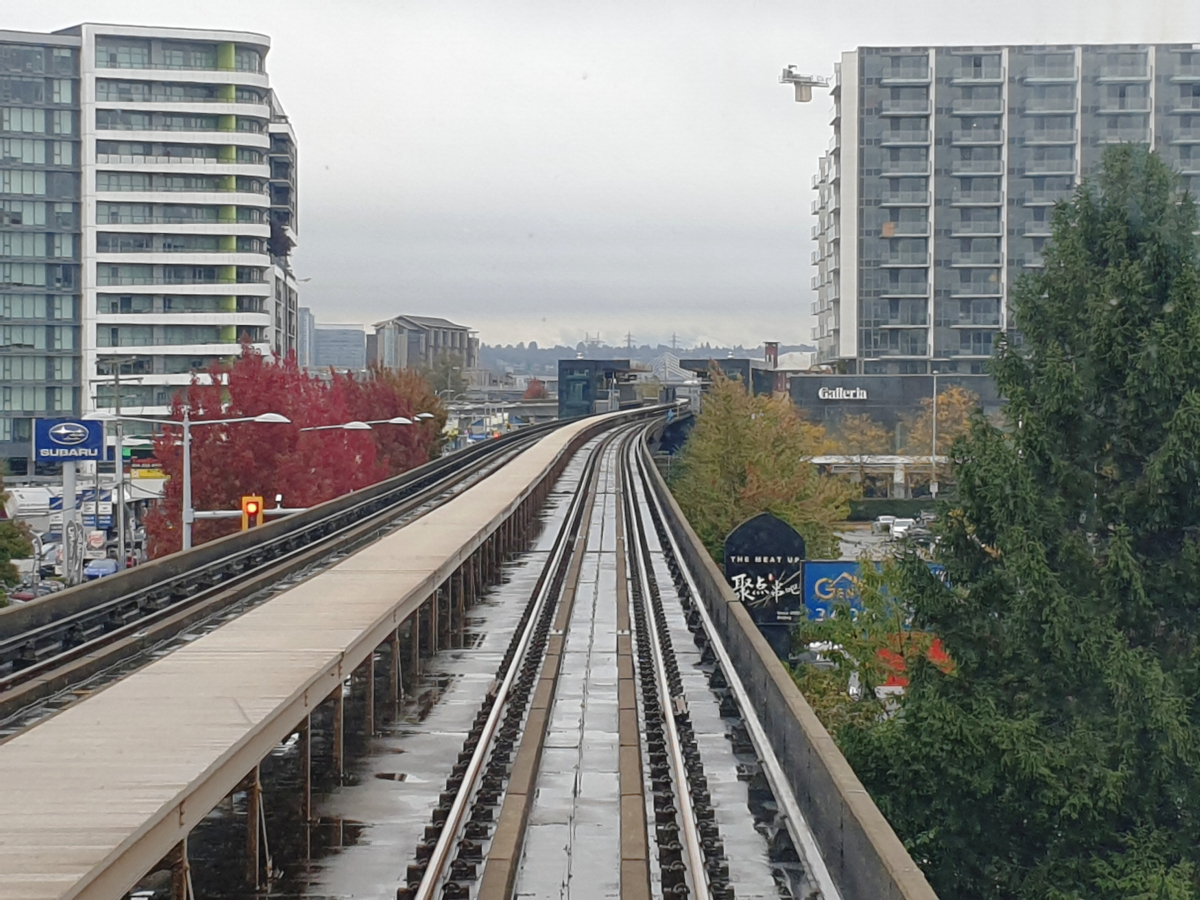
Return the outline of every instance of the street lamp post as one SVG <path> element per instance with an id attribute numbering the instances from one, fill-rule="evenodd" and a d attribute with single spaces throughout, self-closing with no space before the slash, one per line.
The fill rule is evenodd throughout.
<path id="1" fill-rule="evenodd" d="M 931 483 L 930 487 L 932 499 L 936 500 L 939 487 L 937 479 L 936 459 L 937 451 L 937 403 L 938 399 L 937 382 L 938 373 L 934 372 L 933 377 L 932 433 L 931 462 Z"/>
<path id="2" fill-rule="evenodd" d="M 84 419 L 103 421 L 113 420 L 145 422 L 167 426 L 182 426 L 183 472 L 182 497 L 182 549 L 186 551 L 193 547 L 193 526 L 195 519 L 195 512 L 192 505 L 191 452 L 191 428 L 195 426 L 251 422 L 271 424 L 290 424 L 291 420 L 279 413 L 266 413 L 255 416 L 251 416 L 204 420 L 193 422 L 190 418 L 190 410 L 184 408 L 182 420 L 129 416 L 116 416 L 105 413 L 89 413 Z"/>

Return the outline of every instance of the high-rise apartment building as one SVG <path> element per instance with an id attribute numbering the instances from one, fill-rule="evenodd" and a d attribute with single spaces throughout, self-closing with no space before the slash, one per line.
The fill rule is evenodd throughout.
<path id="1" fill-rule="evenodd" d="M 16 473 L 25 470 L 32 418 L 75 415 L 115 407 L 143 414 L 165 414 L 173 392 L 190 382 L 193 372 L 236 354 L 243 339 L 265 352 L 295 349 L 298 296 L 289 256 L 296 240 L 296 138 L 266 75 L 267 36 L 238 32 L 85 24 L 50 34 L 0 32 L 0 455 Z"/>
<path id="2" fill-rule="evenodd" d="M 853 374 L 981 373 L 999 332 L 1007 327 L 1008 294 L 1017 278 L 1041 265 L 1053 205 L 1096 169 L 1106 145 L 1129 142 L 1151 145 L 1197 190 L 1200 186 L 1200 44 L 1157 45 L 865 48 L 843 54 L 834 84 L 834 138 L 814 178 L 817 250 L 813 253 L 817 360 Z"/>

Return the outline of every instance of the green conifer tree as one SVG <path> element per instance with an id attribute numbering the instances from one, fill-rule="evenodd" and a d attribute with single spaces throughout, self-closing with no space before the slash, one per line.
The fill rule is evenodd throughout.
<path id="1" fill-rule="evenodd" d="M 957 666 L 949 676 L 918 659 L 900 714 L 882 723 L 847 724 L 838 737 L 854 767 L 943 898 L 1196 898 L 1200 873 L 1200 275 L 1197 264 L 1197 211 L 1166 164 L 1146 150 L 1123 145 L 1106 152 L 1101 175 L 1056 210 L 1043 271 L 1020 282 L 1012 299 L 1016 332 L 1000 343 L 993 370 L 1008 405 L 1004 430 L 977 416 L 969 436 L 956 445 L 959 493 L 953 509 L 943 506 L 937 557 L 946 565 L 947 585 L 936 580 L 916 556 L 904 561 L 895 591 L 911 605 L 915 626 L 938 634 Z"/>

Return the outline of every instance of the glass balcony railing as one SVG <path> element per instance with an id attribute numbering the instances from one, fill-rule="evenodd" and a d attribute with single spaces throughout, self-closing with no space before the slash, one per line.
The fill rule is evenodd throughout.
<path id="1" fill-rule="evenodd" d="M 1024 140 L 1026 144 L 1052 144 L 1073 143 L 1077 142 L 1077 129 L 1037 129 L 1026 131 Z"/>
<path id="2" fill-rule="evenodd" d="M 952 320 L 952 325 L 957 327 L 986 326 L 996 327 L 1000 325 L 1000 317 L 998 311 L 992 311 L 986 312 L 974 311 L 967 314 L 961 314 L 956 320 Z"/>
<path id="3" fill-rule="evenodd" d="M 952 132 L 951 139 L 953 144 L 996 144 L 1004 142 L 1004 133 L 1002 129 L 977 128 Z"/>
<path id="4" fill-rule="evenodd" d="M 894 99 L 884 98 L 881 103 L 881 112 L 885 114 L 892 113 L 929 114 L 932 109 L 929 98 L 913 99 Z"/>
<path id="5" fill-rule="evenodd" d="M 890 237 L 913 236 L 927 236 L 929 232 L 929 223 L 925 221 L 898 221 L 884 223 L 881 229 L 881 236 L 886 238 Z"/>
<path id="6" fill-rule="evenodd" d="M 1023 227 L 1022 232 L 1025 236 L 1034 237 L 1049 237 L 1053 234 L 1050 221 L 1027 221 Z"/>
<path id="7" fill-rule="evenodd" d="M 952 203 L 1002 204 L 1002 194 L 1000 190 L 976 190 L 957 190 L 952 193 Z"/>
<path id="8" fill-rule="evenodd" d="M 951 106 L 952 112 L 961 114 L 998 115 L 1002 114 L 1004 109 L 1002 98 L 961 98 L 953 100 Z"/>
<path id="9" fill-rule="evenodd" d="M 885 161 L 881 164 L 881 174 L 885 176 L 894 175 L 921 174 L 927 175 L 930 171 L 930 160 L 911 160 Z"/>
<path id="10" fill-rule="evenodd" d="M 892 191 L 884 194 L 881 200 L 882 205 L 928 205 L 930 202 L 931 194 L 927 191 Z"/>
<path id="11" fill-rule="evenodd" d="M 1003 173 L 1003 162 L 998 159 L 985 159 L 979 160 L 971 159 L 969 160 L 955 160 L 951 162 L 951 173 L 955 175 L 962 174 L 993 175 L 999 175 Z"/>
<path id="12" fill-rule="evenodd" d="M 1141 98 L 1107 99 L 1101 99 L 1099 106 L 1099 113 L 1108 115 L 1126 113 L 1148 113 L 1150 109 L 1150 102 L 1148 97 Z M 1195 108 L 1200 109 L 1200 105 Z"/>
<path id="13" fill-rule="evenodd" d="M 1071 63 L 1061 65 L 1035 65 L 1030 67 L 1024 76 L 1026 81 L 1054 81 L 1077 80 L 1079 76 L 1079 69 Z"/>
<path id="14" fill-rule="evenodd" d="M 927 267 L 930 263 L 930 255 L 926 252 L 919 253 L 909 253 L 891 254 L 883 257 L 880 261 L 881 267 L 910 266 Z"/>
<path id="15" fill-rule="evenodd" d="M 922 309 L 914 312 L 884 319 L 864 319 L 863 327 L 892 328 L 924 327 L 928 325 L 928 314 L 926 310 Z"/>
<path id="16" fill-rule="evenodd" d="M 1149 78 L 1149 70 L 1147 64 L 1144 60 L 1136 63 L 1122 63 L 1101 65 L 1097 76 L 1102 79 L 1121 79 L 1144 80 Z"/>
<path id="17" fill-rule="evenodd" d="M 999 266 L 1001 262 L 1000 252 L 953 252 L 950 263 L 955 266 Z"/>
<path id="18" fill-rule="evenodd" d="M 928 282 L 900 282 L 898 283 L 887 283 L 880 286 L 880 296 L 887 298 L 910 297 L 927 297 L 929 292 Z"/>
<path id="19" fill-rule="evenodd" d="M 1057 113 L 1075 113 L 1077 105 L 1075 98 L 1029 98 L 1024 111 L 1028 114 Z"/>
<path id="20" fill-rule="evenodd" d="M 1026 191 L 1023 199 L 1024 205 L 1051 205 L 1063 200 L 1069 199 L 1073 193 L 1073 189 L 1047 189 Z"/>
<path id="21" fill-rule="evenodd" d="M 998 296 L 1002 294 L 1002 285 L 998 280 L 994 282 L 962 282 L 950 285 L 951 295 L 955 297 Z"/>
<path id="22" fill-rule="evenodd" d="M 930 144 L 931 133 L 927 130 L 920 131 L 916 130 L 906 131 L 887 131 L 881 137 L 881 146 L 908 145 L 926 145 Z"/>
<path id="23" fill-rule="evenodd" d="M 927 66 L 905 66 L 885 68 L 881 76 L 883 81 L 929 82 L 931 78 L 931 69 Z"/>
<path id="24" fill-rule="evenodd" d="M 1002 228 L 999 221 L 962 221 L 954 223 L 950 226 L 952 235 L 970 235 L 993 236 L 1002 234 Z"/>
<path id="25" fill-rule="evenodd" d="M 1001 66 L 985 66 L 981 67 L 962 67 L 954 69 L 951 73 L 951 79 L 955 82 L 988 82 L 1005 80 L 1005 69 Z"/>

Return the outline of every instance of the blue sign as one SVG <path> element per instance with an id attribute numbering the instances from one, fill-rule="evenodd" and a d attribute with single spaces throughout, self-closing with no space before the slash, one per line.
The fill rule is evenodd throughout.
<path id="1" fill-rule="evenodd" d="M 838 604 L 849 603 L 852 608 L 858 608 L 860 563 L 854 560 L 806 561 L 804 565 L 803 596 L 809 619 L 818 621 L 830 617 Z M 945 566 L 935 563 L 928 563 L 931 573 L 940 580 L 945 581 Z"/>
<path id="2" fill-rule="evenodd" d="M 76 508 L 79 512 L 81 524 L 86 528 L 97 528 L 106 530 L 112 528 L 114 523 L 113 512 L 113 492 L 109 490 L 101 490 L 99 504 L 96 503 L 96 493 L 95 488 L 76 490 Z M 63 508 L 62 496 L 50 498 L 50 512 L 61 513 Z"/>
<path id="3" fill-rule="evenodd" d="M 103 423 L 68 419 L 36 419 L 34 425 L 34 456 L 37 461 L 48 462 L 63 462 L 85 460 L 101 460 L 103 451 Z"/>

